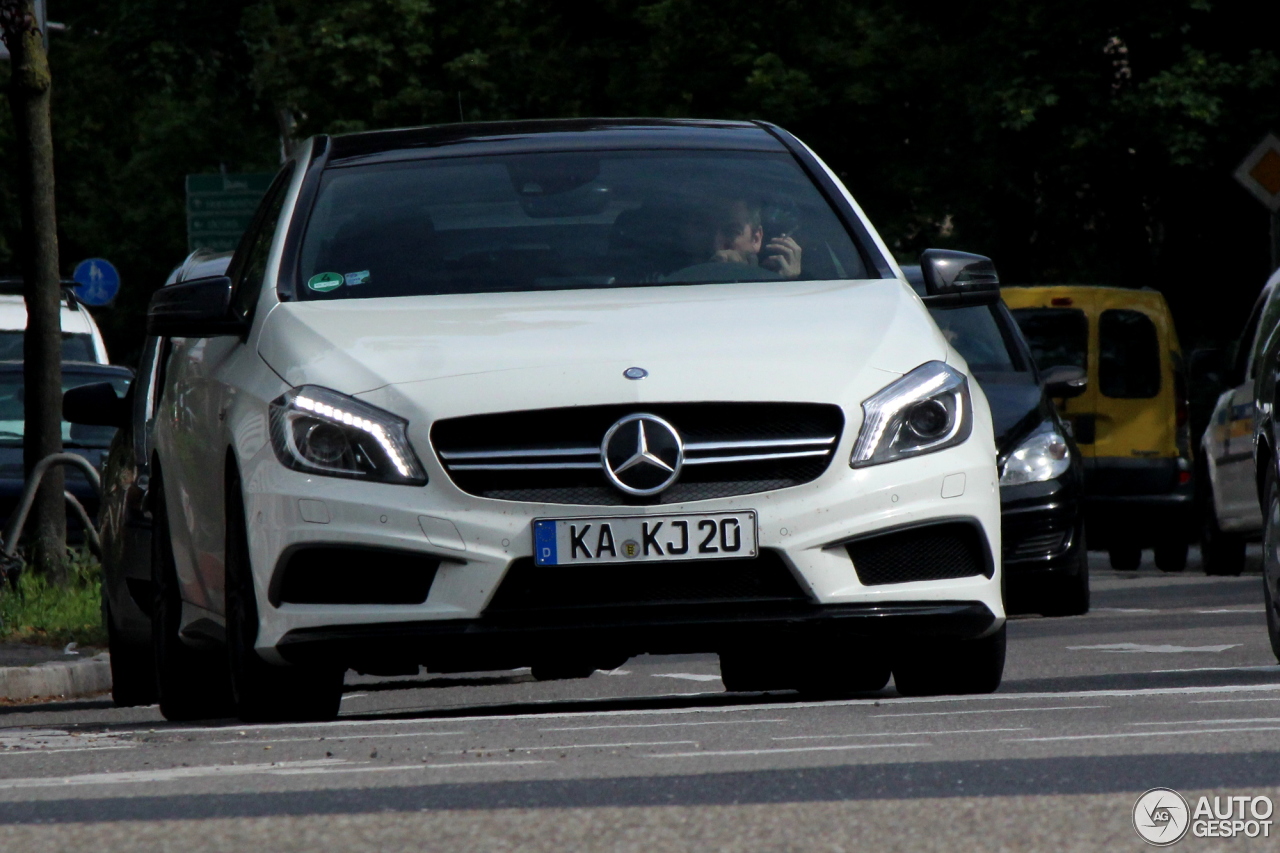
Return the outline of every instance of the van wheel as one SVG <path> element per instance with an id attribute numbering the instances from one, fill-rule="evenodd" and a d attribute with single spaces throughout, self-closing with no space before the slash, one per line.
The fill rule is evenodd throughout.
<path id="1" fill-rule="evenodd" d="M 905 696 L 922 696 L 946 694 L 977 694 L 994 692 L 1000 685 L 1004 669 L 1007 639 L 1006 625 L 993 634 L 979 639 L 942 643 L 937 647 L 916 649 L 897 662 L 892 669 L 897 692 Z"/>
<path id="2" fill-rule="evenodd" d="M 177 577 L 162 481 L 157 481 L 153 513 L 152 560 L 154 598 L 152 612 L 152 647 L 156 680 L 156 693 L 162 715 L 171 722 L 227 717 L 232 709 L 230 685 L 224 662 L 218 654 L 189 647 L 179 635 L 182 602 Z"/>
<path id="3" fill-rule="evenodd" d="M 1218 576 L 1239 576 L 1244 568 L 1246 552 L 1246 543 L 1244 537 L 1220 529 L 1211 502 L 1204 509 L 1200 541 L 1202 565 L 1205 575 Z"/>
<path id="4" fill-rule="evenodd" d="M 1136 571 L 1141 564 L 1142 552 L 1139 547 L 1128 545 L 1120 545 L 1109 548 L 1108 552 L 1110 564 L 1113 569 L 1119 571 Z"/>
<path id="5" fill-rule="evenodd" d="M 155 661 L 149 644 L 127 642 L 115 627 L 113 618 L 104 601 L 104 619 L 107 625 L 113 702 L 118 707 L 142 706 L 154 704 L 157 700 Z"/>
<path id="6" fill-rule="evenodd" d="M 1166 573 L 1181 572 L 1185 570 L 1187 562 L 1189 545 L 1186 541 L 1181 542 L 1163 543 L 1154 547 L 1154 558 L 1157 568 Z"/>
<path id="7" fill-rule="evenodd" d="M 334 719 L 339 713 L 345 669 L 336 665 L 324 667 L 278 666 L 268 664 L 254 648 L 260 627 L 245 526 L 245 517 L 241 485 L 238 477 L 228 477 L 226 494 L 226 584 L 227 652 L 237 717 L 247 722 L 288 721 L 320 721 Z"/>

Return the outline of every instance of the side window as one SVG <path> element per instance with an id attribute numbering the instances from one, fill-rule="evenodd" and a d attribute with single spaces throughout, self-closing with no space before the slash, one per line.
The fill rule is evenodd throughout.
<path id="1" fill-rule="evenodd" d="M 132 424 L 135 452 L 139 460 L 147 460 L 147 437 L 156 402 L 158 372 L 157 363 L 160 347 L 160 339 L 152 337 L 146 340 L 135 378 L 130 387 L 130 394 L 132 402 Z"/>
<path id="2" fill-rule="evenodd" d="M 1141 312 L 1124 309 L 1110 309 L 1102 312 L 1099 322 L 1099 390 L 1104 396 L 1114 398 L 1153 398 L 1159 393 L 1161 385 L 1161 354 L 1157 331 L 1151 319 Z"/>
<path id="3" fill-rule="evenodd" d="M 1028 308 L 1012 310 L 1013 314 L 1031 349 L 1036 366 L 1042 371 L 1058 366 L 1087 367 L 1088 337 L 1088 322 L 1084 312 L 1078 309 L 1054 308 Z"/>
<path id="4" fill-rule="evenodd" d="M 1280 319 L 1280 287 L 1272 289 L 1261 312 L 1260 318 L 1257 322 L 1256 333 L 1251 342 L 1247 338 L 1242 339 L 1241 348 L 1248 347 L 1248 367 L 1247 374 L 1243 371 L 1237 374 L 1252 379 L 1255 375 L 1257 363 L 1274 332 Z M 1247 331 L 1251 334 L 1255 331 L 1251 329 Z"/>
<path id="5" fill-rule="evenodd" d="M 233 281 L 232 307 L 240 317 L 251 317 L 261 292 L 261 287 L 280 214 L 283 207 L 294 166 L 290 163 L 276 178 L 260 204 L 253 221 L 237 249 L 230 273 Z"/>

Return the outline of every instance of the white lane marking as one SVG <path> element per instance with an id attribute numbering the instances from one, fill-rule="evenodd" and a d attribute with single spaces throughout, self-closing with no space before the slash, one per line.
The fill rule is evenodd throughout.
<path id="1" fill-rule="evenodd" d="M 630 675 L 631 671 L 626 670 L 619 668 L 611 670 L 599 670 L 602 674 L 610 676 L 621 676 Z"/>
<path id="2" fill-rule="evenodd" d="M 1095 699 L 1115 697 L 1129 698 L 1280 691 L 1280 684 L 1262 684 L 1090 690 L 1051 692 L 1005 693 L 926 697 L 885 697 L 877 699 L 861 699 L 776 703 L 740 704 L 709 707 L 592 710 L 441 717 L 419 717 L 407 719 L 345 719 L 316 723 L 263 724 L 247 727 L 242 722 L 237 728 L 260 730 L 442 724 L 456 724 L 460 722 L 495 722 L 585 718 L 756 712 L 774 712 L 788 710 L 978 702 L 1083 699 Z M 234 728 L 230 725 L 129 730 L 124 734 L 137 734 L 155 731 L 166 733 L 214 733 Z M 646 700 L 668 698 L 713 697 L 722 698 L 724 693 L 718 691 L 703 693 L 678 693 L 642 697 Z M 531 703 L 535 705 L 562 704 L 562 699 Z"/>
<path id="3" fill-rule="evenodd" d="M 1265 613 L 1265 607 L 1252 607 L 1248 608 L 1232 608 L 1210 609 L 1202 609 L 1191 611 L 1196 613 L 1203 614 L 1234 613 Z"/>
<path id="4" fill-rule="evenodd" d="M 1280 701 L 1280 697 L 1249 697 L 1247 698 L 1215 699 L 1213 700 L 1189 700 L 1188 704 L 1212 704 L 1229 703 L 1252 702 L 1275 702 Z"/>
<path id="5" fill-rule="evenodd" d="M 357 739 L 363 740 L 413 737 L 464 736 L 471 733 L 464 731 L 433 732 L 384 733 L 330 736 L 326 738 L 308 737 L 254 738 L 244 738 L 233 740 L 211 741 L 208 745 L 246 745 L 270 743 L 311 742 L 309 743 L 336 742 Z"/>
<path id="6" fill-rule="evenodd" d="M 650 758 L 676 758 L 722 756 L 740 756 L 835 751 L 843 751 L 865 749 L 877 749 L 923 747 L 932 746 L 927 743 L 890 743 L 886 744 L 850 744 L 830 746 L 775 748 L 744 750 L 699 751 L 672 753 L 656 753 L 643 756 Z"/>
<path id="7" fill-rule="evenodd" d="M 349 694 L 344 694 L 341 698 L 342 701 L 345 701 L 349 699 L 362 698 L 366 697 L 369 694 L 365 693 L 353 693 Z"/>
<path id="8" fill-rule="evenodd" d="M 102 746 L 67 747 L 40 748 L 36 747 L 13 748 L 0 751 L 0 756 L 33 755 L 39 755 L 53 753 L 114 750 L 118 750 L 135 748 L 137 744 L 118 744 L 120 745 Z"/>
<path id="9" fill-rule="evenodd" d="M 598 744 L 581 744 L 553 746 L 506 747 L 478 748 L 463 750 L 467 753 L 494 753 L 506 751 L 550 751 L 579 749 L 630 748 L 628 747 L 658 746 L 697 745 L 698 741 L 681 740 L 677 741 L 616 743 Z"/>
<path id="10" fill-rule="evenodd" d="M 137 747 L 137 743 L 118 734 L 89 732 L 83 733 L 57 729 L 32 729 L 10 728 L 0 730 L 0 754 L 19 752 L 43 752 L 97 749 L 125 749 Z"/>
<path id="11" fill-rule="evenodd" d="M 1225 667 L 1209 667 L 1187 668 L 1156 670 L 1152 671 L 1153 674 L 1182 673 L 1191 672 L 1225 672 L 1229 671 L 1248 672 L 1280 672 L 1280 665 L 1259 665 L 1255 666 Z"/>
<path id="12" fill-rule="evenodd" d="M 215 765 L 134 771 L 96 773 L 65 776 L 0 779 L 0 789 L 51 787 L 65 785 L 121 784 L 170 781 L 213 776 L 273 774 L 285 769 L 304 770 L 320 770 L 330 767 L 350 763 L 340 759 L 319 759 L 306 761 L 237 765 Z"/>
<path id="13" fill-rule="evenodd" d="M 1128 614 L 1141 613 L 1157 613 L 1162 611 L 1151 608 L 1130 608 L 1108 607 L 1093 607 L 1090 612 L 1094 613 L 1107 612 Z"/>
<path id="14" fill-rule="evenodd" d="M 1103 705 L 1095 705 L 1093 706 L 1066 706 L 1044 707 L 987 709 L 935 712 L 918 712 L 869 715 L 873 718 L 906 717 L 937 716 L 949 716 L 963 714 L 1010 713 L 1021 712 L 1038 712 L 1089 709 L 1100 709 L 1110 707 Z"/>
<path id="15" fill-rule="evenodd" d="M 404 764 L 377 766 L 359 766 L 314 770 L 287 770 L 275 775 L 299 775 L 319 773 L 326 775 L 350 773 L 367 773 L 413 771 L 440 769 L 543 764 L 555 762 L 549 760 L 536 759 L 520 760 L 506 759 L 490 761 L 473 761 L 410 765 Z"/>
<path id="16" fill-rule="evenodd" d="M 1033 742 L 1070 741 L 1104 739 L 1198 735 L 1213 733 L 1249 732 L 1262 731 L 1280 731 L 1280 726 L 1261 727 L 1230 728 L 1214 729 L 1196 729 L 1175 731 L 1113 733 L 1086 735 L 1038 737 L 1009 739 L 1005 742 Z"/>
<path id="17" fill-rule="evenodd" d="M 770 739 L 776 741 L 784 741 L 810 739 L 829 739 L 863 737 L 894 737 L 990 733 L 1003 733 L 1032 730 L 1032 727 L 1013 727 L 1011 728 L 997 728 L 970 730 L 922 731 L 846 734 L 777 736 Z"/>
<path id="18" fill-rule="evenodd" d="M 1127 723 L 1127 725 L 1136 726 L 1175 725 L 1199 725 L 1261 723 L 1280 723 L 1280 718 L 1274 717 L 1266 718 L 1224 719 L 1190 720 L 1175 720 L 1148 722 L 1141 722 Z"/>
<path id="19" fill-rule="evenodd" d="M 739 721 L 731 720 L 705 721 L 678 721 L 659 723 L 637 723 L 558 727 L 538 729 L 543 732 L 584 731 L 593 730 L 616 729 L 680 727 L 721 725 L 749 725 L 769 723 L 785 723 L 790 721 L 782 719 L 762 719 L 760 720 L 743 720 Z"/>
<path id="20" fill-rule="evenodd" d="M 716 675 L 687 673 L 652 673 L 651 677 L 661 677 L 703 682 L 716 681 L 720 680 L 720 676 Z"/>
<path id="21" fill-rule="evenodd" d="M 1067 650 L 1091 650 L 1115 653 L 1184 653 L 1205 652 L 1218 653 L 1233 648 L 1242 646 L 1244 644 L 1229 644 L 1202 646 L 1181 646 L 1165 644 L 1159 645 L 1150 645 L 1131 643 L 1120 643 L 1080 646 L 1067 646 Z"/>

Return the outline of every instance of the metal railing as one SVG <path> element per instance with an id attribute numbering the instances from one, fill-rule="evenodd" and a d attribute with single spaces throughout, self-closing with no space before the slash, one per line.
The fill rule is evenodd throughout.
<path id="1" fill-rule="evenodd" d="M 13 561 L 20 536 L 34 501 L 36 493 L 46 473 L 55 465 L 69 465 L 79 468 L 101 500 L 101 481 L 97 470 L 82 456 L 72 453 L 63 452 L 49 455 L 38 462 L 27 479 L 22 497 L 17 509 L 11 517 L 0 541 L 0 561 L 8 563 Z M 63 492 L 69 508 L 84 527 L 87 544 L 94 555 L 101 558 L 101 543 L 96 527 L 77 498 L 68 491 Z"/>

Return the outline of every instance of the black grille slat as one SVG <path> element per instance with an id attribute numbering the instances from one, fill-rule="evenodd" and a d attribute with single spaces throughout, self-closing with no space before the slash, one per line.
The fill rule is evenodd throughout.
<path id="1" fill-rule="evenodd" d="M 1010 560 L 1054 557 L 1069 546 L 1074 524 L 1072 517 L 1059 514 L 1048 514 L 1032 517 L 1019 516 L 1004 521 L 1002 535 L 1004 560 Z"/>
<path id="2" fill-rule="evenodd" d="M 951 579 L 981 575 L 991 576 L 980 532 L 974 525 L 962 522 L 950 522 L 901 530 L 849 543 L 846 547 L 862 584 L 868 586 L 921 581 Z"/>
<path id="3" fill-rule="evenodd" d="M 756 559 L 715 560 L 602 565 L 539 567 L 528 557 L 513 562 L 486 611 L 486 616 L 557 610 L 572 610 L 662 605 L 765 602 L 803 602 L 809 600 L 777 553 L 765 549 Z"/>
<path id="4" fill-rule="evenodd" d="M 499 413 L 442 420 L 434 425 L 430 437 L 450 478 L 464 491 L 483 497 L 527 502 L 594 505 L 671 504 L 781 489 L 809 482 L 820 476 L 829 466 L 843 428 L 843 414 L 838 406 L 807 403 L 680 403 L 598 406 Z M 503 450 L 539 451 L 590 447 L 598 448 L 607 430 L 623 416 L 640 412 L 655 414 L 673 424 L 687 446 L 710 442 L 747 442 L 831 439 L 823 444 L 733 450 L 689 450 L 679 480 L 659 495 L 639 500 L 613 487 L 599 468 L 477 470 L 475 454 Z M 821 450 L 823 455 L 692 465 L 688 460 L 776 452 Z M 563 461 L 589 461 L 588 456 L 562 456 Z M 530 462 L 555 458 L 529 456 Z"/>

